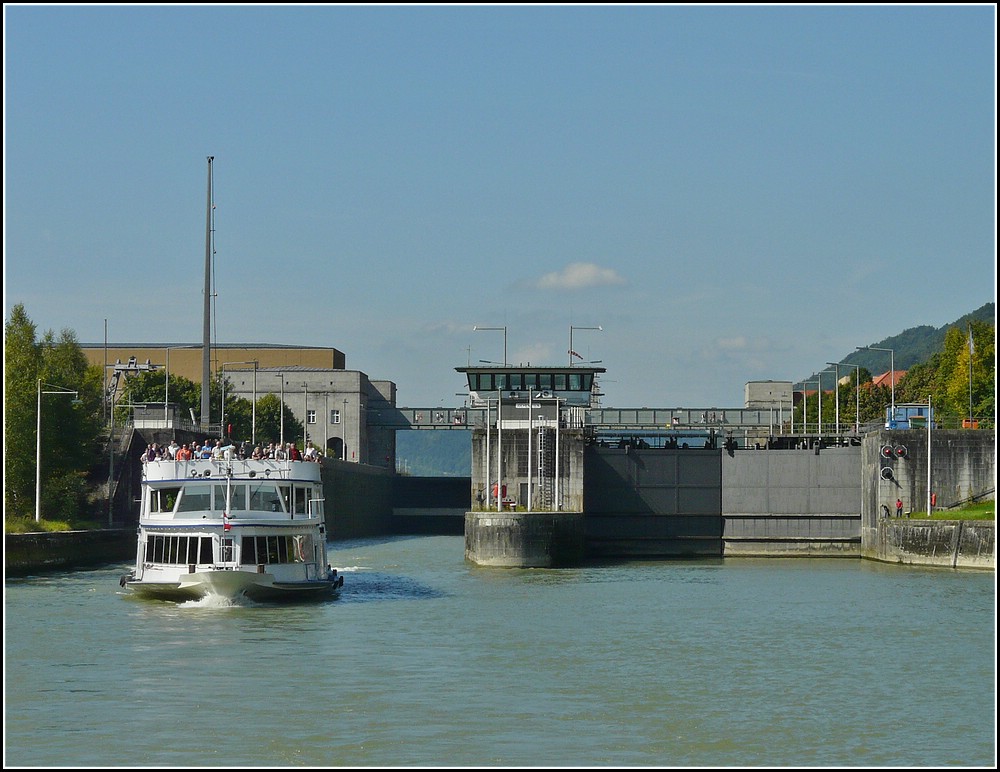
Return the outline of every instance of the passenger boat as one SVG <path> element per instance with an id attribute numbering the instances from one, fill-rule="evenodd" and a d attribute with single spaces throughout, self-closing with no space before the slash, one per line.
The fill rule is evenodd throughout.
<path id="1" fill-rule="evenodd" d="M 309 461 L 228 459 L 175 460 L 150 461 L 143 464 L 142 489 L 135 568 L 120 580 L 121 586 L 136 594 L 160 599 L 185 600 L 216 596 L 231 600 L 245 597 L 253 601 L 334 596 L 343 585 L 343 577 L 328 565 L 320 463 Z"/>

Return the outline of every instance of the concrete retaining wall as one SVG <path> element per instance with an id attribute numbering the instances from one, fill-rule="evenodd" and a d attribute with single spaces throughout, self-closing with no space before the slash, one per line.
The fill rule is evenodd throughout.
<path id="1" fill-rule="evenodd" d="M 384 535 L 392 532 L 393 498 L 393 473 L 386 469 L 333 459 L 322 459 L 322 476 L 325 502 L 324 507 L 328 539 L 334 540 Z"/>
<path id="2" fill-rule="evenodd" d="M 862 475 L 862 500 L 863 524 L 866 529 L 874 529 L 880 520 L 881 506 L 886 505 L 894 515 L 896 498 L 901 499 L 906 513 L 922 514 L 927 512 L 927 430 L 875 431 L 866 436 L 863 444 Z M 931 432 L 931 492 L 936 495 L 938 510 L 958 505 L 974 498 L 995 499 L 996 463 L 996 440 L 994 431 L 938 430 Z M 886 458 L 881 457 L 881 447 L 905 448 L 905 456 Z M 882 469 L 887 469 L 891 479 L 883 478 Z"/>
<path id="3" fill-rule="evenodd" d="M 929 520 L 912 520 L 882 519 L 876 529 L 877 537 L 873 543 L 865 545 L 863 556 L 881 561 L 913 565 L 924 565 L 954 568 L 969 568 L 995 570 L 995 521 Z"/>
<path id="4" fill-rule="evenodd" d="M 134 528 L 85 531 L 47 532 L 20 534 L 5 534 L 4 549 L 5 572 L 7 576 L 20 576 L 63 569 L 73 569 L 119 562 L 134 563 L 137 544 L 137 534 Z"/>

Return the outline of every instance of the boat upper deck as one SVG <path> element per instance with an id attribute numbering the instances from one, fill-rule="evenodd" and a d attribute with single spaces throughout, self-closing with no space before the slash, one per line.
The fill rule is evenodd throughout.
<path id="1" fill-rule="evenodd" d="M 164 460 L 144 462 L 143 467 L 143 482 L 148 484 L 185 482 L 200 479 L 220 479 L 247 480 L 262 479 L 319 484 L 321 480 L 321 464 L 309 461 L 234 459 L 227 460 L 197 459 L 185 461 Z"/>

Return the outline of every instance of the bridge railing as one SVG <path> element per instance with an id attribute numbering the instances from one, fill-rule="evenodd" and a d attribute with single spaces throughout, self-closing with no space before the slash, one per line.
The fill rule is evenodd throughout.
<path id="1" fill-rule="evenodd" d="M 776 427 L 789 419 L 787 411 L 782 413 L 776 410 L 735 408 L 720 409 L 652 408 L 601 408 L 590 410 L 587 415 L 587 424 L 595 427 L 610 428 L 658 429 L 685 428 L 716 429 L 729 430 L 749 428 Z"/>
<path id="2" fill-rule="evenodd" d="M 563 410 L 563 425 L 575 428 L 658 430 L 683 429 L 697 429 L 736 430 L 769 428 L 778 433 L 782 424 L 789 421 L 788 411 L 764 409 L 730 408 L 723 409 L 653 408 L 571 408 Z M 369 416 L 369 425 L 387 428 L 410 429 L 473 429 L 486 427 L 487 413 L 485 407 L 442 408 L 398 408 L 382 409 Z M 496 414 L 494 409 L 490 414 L 493 420 Z"/>

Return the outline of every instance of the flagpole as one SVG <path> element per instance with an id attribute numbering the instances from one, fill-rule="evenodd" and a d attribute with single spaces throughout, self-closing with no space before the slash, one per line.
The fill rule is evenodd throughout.
<path id="1" fill-rule="evenodd" d="M 968 342 L 969 356 L 969 427 L 971 428 L 973 424 L 972 389 L 972 362 L 974 350 L 974 345 L 971 326 L 971 321 L 969 324 L 969 338 Z"/>

